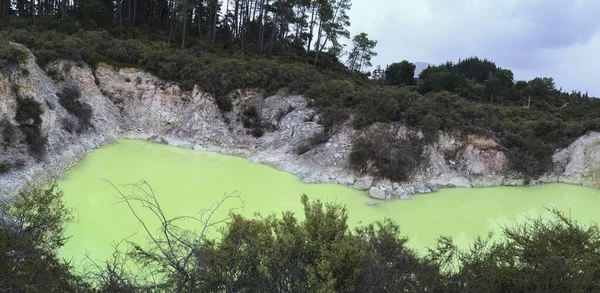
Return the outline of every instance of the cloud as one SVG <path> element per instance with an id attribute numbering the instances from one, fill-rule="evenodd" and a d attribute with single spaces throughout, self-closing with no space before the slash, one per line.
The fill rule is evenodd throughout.
<path id="1" fill-rule="evenodd" d="M 495 61 L 499 66 L 513 70 L 517 78 L 526 79 L 537 76 L 554 76 L 558 84 L 574 90 L 576 86 L 587 86 L 579 90 L 589 90 L 600 97 L 600 84 L 595 84 L 594 77 L 589 71 L 593 68 L 600 68 L 600 62 L 596 56 L 600 49 L 600 1 L 594 0 L 446 0 L 355 0 L 350 14 L 352 34 L 367 32 L 370 37 L 379 41 L 376 50 L 379 54 L 372 63 L 383 65 L 403 60 L 441 63 L 449 60 L 453 61 L 474 55 Z"/>

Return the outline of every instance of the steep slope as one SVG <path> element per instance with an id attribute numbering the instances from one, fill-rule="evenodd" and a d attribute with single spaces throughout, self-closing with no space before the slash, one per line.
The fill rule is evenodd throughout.
<path id="1" fill-rule="evenodd" d="M 33 55 L 29 54 L 29 58 L 18 68 L 14 67 L 0 71 L 0 120 L 6 118 L 12 125 L 19 126 L 15 118 L 19 98 L 29 97 L 41 103 L 43 110 L 41 132 L 48 138 L 45 159 L 38 161 L 29 154 L 24 143 L 14 143 L 0 151 L 0 162 L 8 161 L 15 165 L 22 165 L 0 176 L 0 191 L 14 191 L 30 181 L 43 182 L 59 177 L 65 170 L 80 161 L 86 153 L 103 144 L 122 138 L 146 139 L 178 146 L 246 156 L 251 159 L 297 175 L 305 182 L 314 183 L 330 182 L 343 184 L 367 191 L 370 196 L 380 199 L 407 198 L 412 194 L 431 192 L 438 188 L 455 186 L 476 187 L 504 185 L 520 185 L 541 182 L 564 182 L 594 186 L 599 173 L 600 133 L 591 133 L 579 139 L 568 148 L 557 152 L 554 157 L 555 167 L 551 173 L 531 181 L 507 169 L 508 161 L 503 149 L 496 141 L 472 135 L 464 136 L 451 133 L 440 133 L 438 139 L 425 148 L 426 163 L 419 167 L 410 182 L 396 182 L 356 173 L 349 168 L 349 156 L 354 138 L 381 131 L 397 136 L 422 135 L 419 131 L 407 128 L 399 124 L 376 124 L 358 132 L 347 124 L 330 137 L 328 141 L 300 155 L 296 153 L 300 146 L 323 130 L 318 113 L 307 105 L 304 97 L 281 93 L 265 98 L 260 90 L 247 90 L 234 93 L 234 110 L 225 114 L 218 109 L 214 98 L 197 87 L 192 91 L 183 91 L 176 85 L 162 80 L 146 72 L 130 68 L 116 69 L 101 63 L 93 70 L 85 64 L 62 61 L 51 63 L 43 70 L 36 65 Z M 77 88 L 81 93 L 81 101 L 92 108 L 91 126 L 80 133 L 71 131 L 64 121 L 74 118 L 60 103 L 59 93 L 66 87 Z M 258 132 L 252 125 L 260 125 Z"/>

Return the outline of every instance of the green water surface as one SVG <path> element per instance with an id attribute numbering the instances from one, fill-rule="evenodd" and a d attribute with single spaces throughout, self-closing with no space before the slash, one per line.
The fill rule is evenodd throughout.
<path id="1" fill-rule="evenodd" d="M 373 200 L 361 192 L 345 186 L 330 184 L 304 184 L 295 176 L 264 165 L 253 163 L 244 158 L 197 151 L 140 141 L 126 140 L 94 151 L 79 165 L 71 170 L 58 185 L 64 190 L 66 203 L 74 211 L 75 221 L 68 226 L 66 233 L 72 237 L 59 253 L 64 257 L 73 260 L 75 265 L 87 259 L 104 260 L 110 257 L 116 243 L 125 238 L 142 243 L 147 239 L 140 225 L 116 191 L 103 178 L 115 184 L 126 184 L 146 180 L 151 186 L 168 218 L 183 215 L 197 215 L 200 210 L 215 203 L 226 193 L 237 191 L 244 201 L 243 208 L 237 211 L 249 217 L 258 212 L 264 215 L 290 210 L 302 215 L 301 194 L 306 193 L 310 198 L 341 203 L 347 206 L 351 225 L 370 222 L 390 217 L 400 224 L 402 233 L 409 237 L 411 245 L 420 250 L 433 243 L 441 235 L 452 236 L 460 245 L 465 246 L 477 235 L 487 235 L 489 230 L 499 231 L 502 225 L 511 224 L 528 216 L 547 215 L 545 207 L 556 206 L 581 222 L 590 223 L 600 220 L 600 191 L 579 186 L 553 184 L 531 187 L 502 187 L 475 189 L 462 188 L 446 189 L 430 194 L 412 196 L 410 200 L 379 201 L 373 207 L 367 204 Z M 220 209 L 215 218 L 224 217 L 229 208 L 238 207 L 242 204 L 232 199 Z M 147 218 L 152 231 L 158 227 L 148 212 L 136 205 L 141 216 Z M 129 192 L 131 187 L 121 187 L 124 192 Z"/>

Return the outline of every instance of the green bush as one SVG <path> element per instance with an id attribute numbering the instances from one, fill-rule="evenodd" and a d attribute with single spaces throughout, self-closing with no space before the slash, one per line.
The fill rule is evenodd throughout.
<path id="1" fill-rule="evenodd" d="M 350 166 L 356 171 L 375 175 L 382 178 L 387 178 L 396 181 L 409 181 L 411 177 L 419 168 L 425 160 L 423 152 L 424 146 L 424 142 L 413 136 L 409 136 L 405 138 L 401 138 L 390 130 L 383 127 L 368 133 L 365 137 L 359 137 L 354 139 L 350 156 Z"/>
<path id="2" fill-rule="evenodd" d="M 262 127 L 254 127 L 251 132 L 252 136 L 258 138 L 263 136 L 265 131 L 264 130 Z"/>
<path id="3" fill-rule="evenodd" d="M 0 123 L 0 133 L 2 137 L 3 144 L 5 148 L 12 145 L 13 142 L 15 138 L 16 131 L 15 127 L 11 122 L 6 119 L 3 119 Z"/>
<path id="4" fill-rule="evenodd" d="M 19 123 L 19 128 L 24 135 L 27 144 L 29 153 L 39 161 L 45 158 L 47 138 L 41 134 L 41 126 L 42 122 L 41 115 L 44 113 L 40 103 L 30 98 L 17 98 L 17 107 L 15 116 L 15 120 Z"/>
<path id="5" fill-rule="evenodd" d="M 31 154 L 37 161 L 41 161 L 45 158 L 46 154 L 47 137 L 42 135 L 37 135 L 39 136 L 34 137 L 32 141 L 29 142 L 28 149 L 29 154 Z"/>
<path id="6" fill-rule="evenodd" d="M 37 189 L 26 187 L 19 192 L 15 200 L 9 207 L 0 202 L 0 283 L 3 291 L 10 292 L 76 292 L 80 290 L 74 286 L 78 278 L 70 270 L 70 265 L 66 263 L 57 255 L 57 251 L 65 242 L 67 238 L 63 233 L 66 226 L 71 220 L 70 214 L 62 201 L 62 192 L 57 189 L 55 184 L 48 187 Z"/>
<path id="7" fill-rule="evenodd" d="M 17 47 L 4 42 L 0 41 L 0 69 L 10 66 L 16 65 L 23 62 L 27 59 L 27 53 L 23 51 Z"/>
<path id="8" fill-rule="evenodd" d="M 225 95 L 221 96 L 217 96 L 216 99 L 216 103 L 219 109 L 225 112 L 231 112 L 229 111 L 233 110 L 233 103 L 230 97 Z"/>
<path id="9" fill-rule="evenodd" d="M 42 121 L 41 116 L 44 112 L 40 103 L 31 98 L 17 98 L 17 106 L 15 116 L 15 121 L 21 125 L 41 126 Z"/>
<path id="10" fill-rule="evenodd" d="M 10 162 L 6 161 L 2 161 L 1 163 L 0 161 L 0 174 L 4 174 L 9 172 L 12 168 L 12 164 Z"/>
<path id="11" fill-rule="evenodd" d="M 80 101 L 81 95 L 80 91 L 78 87 L 74 85 L 71 85 L 63 88 L 62 92 L 56 94 L 59 98 L 59 102 L 68 112 L 72 114 L 79 120 L 79 126 L 76 132 L 81 133 L 91 126 L 91 120 L 93 113 L 91 107 L 87 104 Z M 67 123 L 66 127 L 72 128 L 72 126 Z M 66 125 L 63 123 L 64 127 Z"/>

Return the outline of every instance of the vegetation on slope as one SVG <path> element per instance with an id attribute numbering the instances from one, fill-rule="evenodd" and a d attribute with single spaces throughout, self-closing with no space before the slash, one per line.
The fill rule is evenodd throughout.
<path id="1" fill-rule="evenodd" d="M 232 109 L 232 92 L 238 89 L 261 88 L 269 94 L 281 89 L 305 95 L 310 104 L 320 111 L 320 123 L 325 126 L 325 132 L 298 150 L 305 153 L 312 146 L 326 140 L 349 118 L 355 128 L 363 128 L 377 122 L 398 122 L 423 131 L 425 138 L 415 143 L 424 145 L 436 140 L 439 130 L 468 134 L 474 133 L 495 139 L 507 149 L 511 169 L 530 177 L 537 177 L 552 167 L 551 155 L 558 148 L 564 147 L 588 131 L 600 129 L 600 101 L 579 92 L 566 93 L 556 88 L 551 78 L 538 78 L 528 81 L 515 81 L 512 71 L 498 67 L 493 62 L 475 57 L 430 67 L 414 78 L 415 65 L 405 61 L 367 72 L 377 43 L 362 32 L 353 38 L 353 48 L 349 49 L 347 67 L 339 62 L 345 51 L 338 40 L 349 37 L 347 12 L 351 4 L 349 0 L 321 1 L 283 1 L 231 0 L 225 11 L 218 1 L 185 1 L 178 3 L 155 0 L 150 1 L 126 0 L 116 3 L 96 0 L 64 6 L 59 2 L 40 2 L 32 6 L 29 0 L 13 0 L 14 4 L 0 14 L 3 21 L 0 38 L 24 44 L 33 51 L 42 67 L 50 61 L 61 59 L 86 62 L 92 66 L 102 61 L 118 66 L 136 66 L 149 71 L 162 78 L 176 82 L 184 89 L 191 89 L 195 85 L 213 94 L 220 109 L 227 111 Z M 354 153 L 374 153 L 373 145 L 355 143 Z M 377 172 L 389 178 L 406 178 L 407 170 L 400 168 L 395 173 Z M 357 170 L 361 170 L 372 158 L 356 155 L 368 161 L 356 162 Z M 403 166 L 393 154 L 386 154 L 393 164 Z M 252 127 L 255 137 L 263 134 Z"/>
<path id="2" fill-rule="evenodd" d="M 502 239 L 479 238 L 466 250 L 458 249 L 451 239 L 443 237 L 425 253 L 419 254 L 407 247 L 407 238 L 403 236 L 398 225 L 388 220 L 354 228 L 348 228 L 346 208 L 337 204 L 325 204 L 300 197 L 305 210 L 303 217 L 290 212 L 262 217 L 247 218 L 233 213 L 227 220 L 205 218 L 194 231 L 178 229 L 175 219 L 161 218 L 162 228 L 143 246 L 137 245 L 126 253 L 117 251 L 114 257 L 88 271 L 75 273 L 72 266 L 57 256 L 57 249 L 67 241 L 64 228 L 71 218 L 61 199 L 62 194 L 55 186 L 42 189 L 24 189 L 12 206 L 0 205 L 0 290 L 11 292 L 305 292 L 595 292 L 599 290 L 600 232 L 597 225 L 583 226 L 555 210 L 553 219 L 532 219 L 504 229 Z M 123 265 L 125 261 L 137 262 L 145 268 L 145 274 L 131 273 Z M 203 227 L 221 225 L 220 236 L 213 238 L 204 237 Z M 123 195 L 126 200 L 147 200 L 150 208 L 155 203 L 151 192 L 142 197 Z M 157 209 L 159 218 L 165 216 Z"/>

